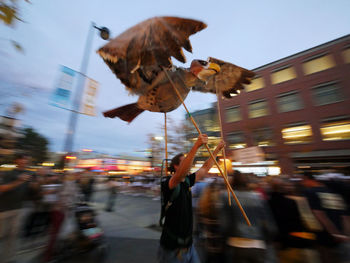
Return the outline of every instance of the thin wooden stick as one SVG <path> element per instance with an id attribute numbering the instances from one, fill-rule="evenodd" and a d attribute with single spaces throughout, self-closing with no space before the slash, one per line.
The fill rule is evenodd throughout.
<path id="1" fill-rule="evenodd" d="M 168 157 L 167 142 L 167 121 L 166 112 L 164 112 L 164 119 L 165 135 L 165 176 L 169 175 L 168 174 Z"/>
<path id="2" fill-rule="evenodd" d="M 217 100 L 217 107 L 219 119 L 220 130 L 221 134 L 221 139 L 224 140 L 223 133 L 222 119 L 221 117 L 220 104 L 219 99 L 220 101 L 219 94 L 220 94 L 218 88 L 216 88 Z M 222 152 L 224 160 L 224 173 L 227 178 L 226 156 L 224 147 L 222 150 Z M 227 190 L 229 206 L 231 206 L 231 202 L 230 193 L 228 188 L 227 186 Z"/>
<path id="3" fill-rule="evenodd" d="M 212 153 L 207 143 L 205 146 L 208 152 L 215 163 L 226 184 L 226 185 L 229 189 L 238 206 L 248 225 L 251 226 L 250 220 L 248 218 L 244 210 L 234 192 L 230 184 L 227 179 L 224 175 L 218 163 Z M 178 97 L 181 101 L 186 111 L 190 118 L 198 133 L 201 134 L 201 132 L 197 125 L 195 121 L 189 112 L 181 96 L 181 95 L 174 84 L 172 80 L 165 69 L 163 67 L 163 70 L 165 73 L 170 82 L 174 89 L 177 94 Z"/>

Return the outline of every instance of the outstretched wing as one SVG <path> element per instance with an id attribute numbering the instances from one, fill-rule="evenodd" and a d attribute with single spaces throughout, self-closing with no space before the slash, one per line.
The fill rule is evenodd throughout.
<path id="1" fill-rule="evenodd" d="M 222 95 L 227 98 L 231 98 L 233 94 L 237 94 L 237 91 L 244 89 L 243 84 L 251 84 L 251 79 L 255 74 L 254 72 L 224 61 L 215 58 L 209 57 L 209 62 L 217 63 L 220 67 L 220 72 L 210 77 L 207 82 L 198 81 L 191 89 L 195 91 L 215 93 L 217 89 Z"/>
<path id="2" fill-rule="evenodd" d="M 130 28 L 112 40 L 97 51 L 107 64 L 122 82 L 125 85 L 129 88 L 132 93 L 139 94 L 144 94 L 146 86 L 152 83 L 162 68 L 171 68 L 172 64 L 171 57 L 175 57 L 178 60 L 184 63 L 186 59 L 181 48 L 185 48 L 187 51 L 192 52 L 192 48 L 189 39 L 191 35 L 205 28 L 207 25 L 200 21 L 175 17 L 155 17 L 144 21 Z"/>

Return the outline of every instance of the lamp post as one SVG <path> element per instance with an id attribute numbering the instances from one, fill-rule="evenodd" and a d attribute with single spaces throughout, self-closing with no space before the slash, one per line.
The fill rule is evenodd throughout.
<path id="1" fill-rule="evenodd" d="M 110 33 L 108 28 L 104 27 L 97 27 L 95 23 L 91 21 L 91 24 L 85 45 L 82 62 L 81 61 L 80 73 L 78 77 L 77 88 L 75 96 L 73 103 L 73 108 L 71 112 L 64 146 L 64 151 L 69 153 L 73 151 L 73 146 L 74 138 L 79 110 L 86 74 L 89 60 L 89 56 L 91 52 L 92 42 L 93 38 L 93 34 L 96 29 L 100 31 L 100 37 L 105 40 L 109 40 L 109 35 Z"/>

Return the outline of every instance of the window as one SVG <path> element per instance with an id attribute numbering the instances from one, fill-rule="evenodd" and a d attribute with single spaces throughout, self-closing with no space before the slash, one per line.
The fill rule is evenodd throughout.
<path id="1" fill-rule="evenodd" d="M 253 136 L 254 145 L 261 146 L 259 147 L 268 146 L 272 146 L 274 145 L 273 138 L 273 133 L 271 129 L 272 128 L 264 127 L 266 128 L 261 128 L 253 130 L 252 136 Z"/>
<path id="2" fill-rule="evenodd" d="M 240 107 L 238 106 L 234 106 L 236 107 L 228 108 L 226 111 L 226 120 L 227 124 L 229 122 L 234 122 L 239 121 L 241 120 Z"/>
<path id="3" fill-rule="evenodd" d="M 245 85 L 245 91 L 248 92 L 263 88 L 264 88 L 265 84 L 264 83 L 264 79 L 261 77 L 256 77 L 258 78 L 254 78 L 251 82 L 251 84 L 247 85 Z"/>
<path id="4" fill-rule="evenodd" d="M 232 149 L 245 148 L 246 146 L 245 140 L 244 136 L 242 132 L 231 132 L 233 133 L 229 133 L 227 137 L 227 141 L 229 145 L 229 148 Z"/>
<path id="5" fill-rule="evenodd" d="M 313 94 L 314 105 L 318 106 L 339 102 L 344 100 L 343 95 L 341 91 L 341 89 L 338 83 L 327 83 L 314 87 L 312 92 Z"/>
<path id="6" fill-rule="evenodd" d="M 303 70 L 305 75 L 307 75 L 325 70 L 331 68 L 335 66 L 335 63 L 332 56 L 330 55 L 322 55 L 324 56 L 319 56 L 313 59 L 311 59 L 303 63 Z"/>
<path id="7" fill-rule="evenodd" d="M 346 64 L 350 63 L 350 47 L 349 47 L 342 52 L 343 53 L 344 61 Z"/>
<path id="8" fill-rule="evenodd" d="M 320 128 L 321 133 L 323 141 L 350 140 L 350 119 L 348 118 L 343 118 L 339 117 L 341 118 L 336 118 L 337 120 L 324 121 Z"/>
<path id="9" fill-rule="evenodd" d="M 261 101 L 256 101 L 252 102 L 248 105 L 249 113 L 249 118 L 255 118 L 265 116 L 269 114 L 268 108 L 267 106 L 267 102 L 264 100 L 259 100 Z"/>
<path id="10" fill-rule="evenodd" d="M 297 125 L 299 126 L 295 126 L 282 129 L 282 136 L 286 144 L 295 144 L 308 143 L 312 141 L 312 129 L 310 125 Z"/>
<path id="11" fill-rule="evenodd" d="M 288 93 L 279 95 L 277 99 L 277 103 L 279 111 L 280 113 L 298 110 L 303 108 L 303 104 L 299 94 L 300 93 L 294 92 L 290 93 Z"/>
<path id="12" fill-rule="evenodd" d="M 271 80 L 272 84 L 276 84 L 290 80 L 296 78 L 296 74 L 294 68 L 292 67 L 288 67 L 276 71 L 271 74 Z"/>

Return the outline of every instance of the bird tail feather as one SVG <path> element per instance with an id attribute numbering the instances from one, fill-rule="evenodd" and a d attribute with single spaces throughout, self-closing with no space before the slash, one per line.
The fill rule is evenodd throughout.
<path id="1" fill-rule="evenodd" d="M 133 103 L 131 104 L 125 105 L 121 107 L 116 108 L 102 113 L 106 117 L 113 118 L 118 117 L 123 120 L 129 123 L 133 121 L 136 117 L 144 111 L 144 110 L 139 108 L 137 105 L 137 103 Z"/>

